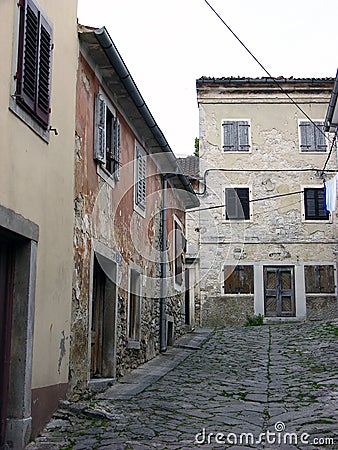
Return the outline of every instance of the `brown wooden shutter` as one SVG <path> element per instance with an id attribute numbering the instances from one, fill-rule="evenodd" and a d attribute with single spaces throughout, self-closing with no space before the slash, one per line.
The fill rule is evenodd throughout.
<path id="1" fill-rule="evenodd" d="M 45 18 L 40 13 L 40 33 L 38 69 L 37 90 L 37 97 L 36 112 L 39 118 L 47 125 L 49 121 L 50 107 L 51 68 L 52 42 L 52 28 Z"/>

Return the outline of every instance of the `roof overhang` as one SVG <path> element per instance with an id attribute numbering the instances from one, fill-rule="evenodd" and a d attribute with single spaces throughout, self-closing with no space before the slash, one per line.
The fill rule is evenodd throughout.
<path id="1" fill-rule="evenodd" d="M 115 102 L 121 107 L 128 119 L 129 124 L 142 139 L 147 150 L 152 156 L 163 175 L 170 174 L 170 184 L 179 190 L 179 197 L 185 208 L 192 208 L 199 205 L 199 201 L 188 179 L 181 171 L 174 154 L 146 104 L 120 54 L 105 27 L 97 29 L 79 26 L 79 34 L 80 48 L 85 58 L 90 60 L 97 75 L 101 77 Z"/>
<path id="2" fill-rule="evenodd" d="M 325 131 L 328 132 L 335 132 L 338 128 L 338 106 L 337 102 L 338 94 L 338 69 L 337 72 L 329 104 L 325 120 Z"/>

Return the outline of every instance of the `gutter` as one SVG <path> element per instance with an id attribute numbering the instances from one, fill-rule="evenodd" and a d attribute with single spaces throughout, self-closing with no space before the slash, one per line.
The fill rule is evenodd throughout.
<path id="1" fill-rule="evenodd" d="M 94 29 L 93 32 L 95 36 L 105 53 L 112 66 L 121 80 L 123 85 L 132 99 L 153 135 L 162 151 L 166 153 L 174 169 L 172 172 L 174 172 L 184 187 L 192 196 L 192 202 L 197 204 L 193 206 L 198 206 L 199 202 L 187 178 L 181 172 L 175 156 L 162 132 L 158 126 L 136 85 L 130 73 L 109 34 L 105 27 Z"/>
<path id="2" fill-rule="evenodd" d="M 338 126 L 338 124 L 332 124 L 332 121 L 337 102 L 338 94 L 338 69 L 337 72 L 335 80 L 334 85 L 329 104 L 326 116 L 324 123 L 324 131 L 326 132 L 333 131 L 335 130 L 330 130 L 331 126 L 336 127 Z"/>

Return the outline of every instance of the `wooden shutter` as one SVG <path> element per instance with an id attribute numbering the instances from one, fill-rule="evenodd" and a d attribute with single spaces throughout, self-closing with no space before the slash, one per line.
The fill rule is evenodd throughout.
<path id="1" fill-rule="evenodd" d="M 106 104 L 102 95 L 97 93 L 95 96 L 95 119 L 94 128 L 95 126 L 94 135 L 94 159 L 103 163 L 106 163 Z"/>
<path id="2" fill-rule="evenodd" d="M 121 131 L 120 123 L 118 118 L 115 118 L 114 123 L 114 157 L 115 161 L 114 174 L 116 180 L 118 181 L 120 178 L 120 144 L 121 140 L 120 135 Z"/>
<path id="3" fill-rule="evenodd" d="M 17 89 L 18 101 L 20 102 L 34 114 L 41 124 L 47 128 L 49 122 L 50 106 L 51 59 L 52 45 L 52 28 L 48 21 L 41 13 L 35 4 L 32 0 L 26 0 L 21 8 L 20 17 L 20 30 L 17 79 Z"/>
<path id="4" fill-rule="evenodd" d="M 316 126 L 313 125 L 314 133 L 314 151 L 325 152 L 326 150 L 326 140 L 324 130 L 324 123 L 318 121 L 314 123 Z"/>
<path id="5" fill-rule="evenodd" d="M 237 134 L 236 123 L 233 121 L 224 121 L 223 124 L 223 150 L 226 151 L 232 151 L 236 150 L 235 146 L 237 141 Z"/>
<path id="6" fill-rule="evenodd" d="M 250 147 L 249 142 L 249 125 L 248 121 L 238 121 L 237 126 L 238 124 L 238 150 L 241 151 L 249 151 Z"/>
<path id="7" fill-rule="evenodd" d="M 44 17 L 40 15 L 40 34 L 39 57 L 37 88 L 37 99 L 36 112 L 39 118 L 47 125 L 49 121 L 50 107 L 50 96 L 51 74 L 51 63 L 52 41 L 52 31 L 51 27 Z"/>
<path id="8" fill-rule="evenodd" d="M 146 204 L 146 157 L 144 152 L 141 148 L 137 146 L 136 155 L 137 172 L 136 189 L 136 203 L 141 209 L 145 210 Z"/>
<path id="9" fill-rule="evenodd" d="M 311 123 L 307 121 L 302 121 L 299 123 L 300 131 L 300 143 L 301 151 L 311 151 Z"/>

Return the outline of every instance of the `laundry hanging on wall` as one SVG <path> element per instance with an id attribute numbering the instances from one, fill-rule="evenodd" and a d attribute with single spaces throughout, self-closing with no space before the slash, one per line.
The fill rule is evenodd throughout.
<path id="1" fill-rule="evenodd" d="M 324 192 L 325 208 L 327 212 L 332 212 L 336 210 L 337 198 L 337 173 L 333 178 L 327 181 L 325 181 L 324 186 Z"/>

